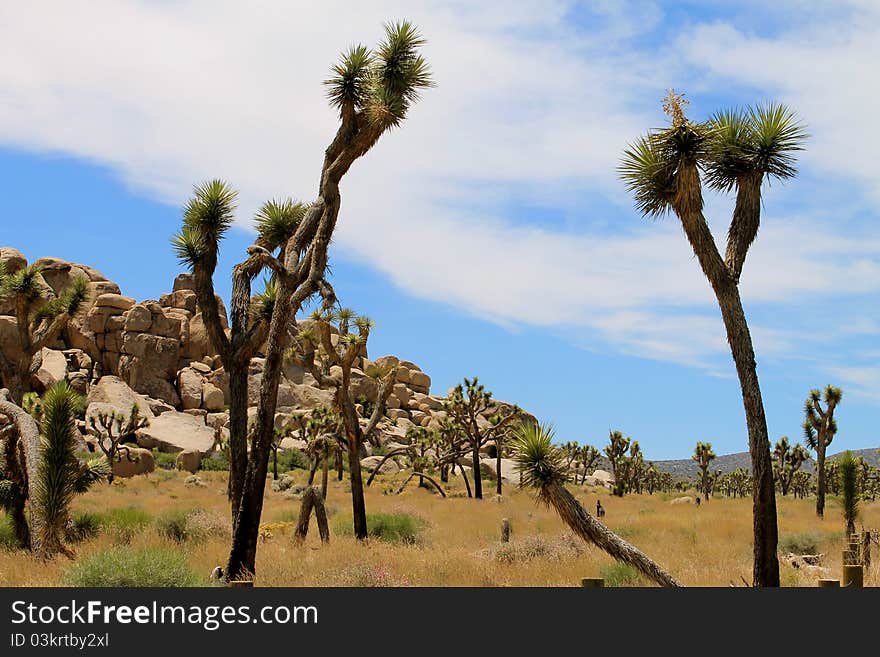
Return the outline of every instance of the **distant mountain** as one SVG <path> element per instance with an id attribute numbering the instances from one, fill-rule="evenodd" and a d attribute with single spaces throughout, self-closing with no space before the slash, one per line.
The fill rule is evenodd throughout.
<path id="1" fill-rule="evenodd" d="M 654 461 L 655 465 L 662 471 L 671 474 L 677 479 L 692 479 L 698 474 L 698 468 L 696 462 L 691 459 L 680 459 L 677 460 Z M 712 471 L 719 469 L 724 473 L 728 473 L 738 468 L 743 468 L 750 471 L 751 462 L 748 451 L 732 454 L 722 455 L 713 460 L 711 466 Z M 880 457 L 878 457 L 878 447 L 856 450 L 851 450 L 855 455 L 864 457 L 867 462 L 875 467 L 880 467 Z M 802 469 L 808 472 L 813 472 L 815 467 L 814 459 L 810 459 L 803 464 Z M 841 456 L 843 452 L 838 452 L 826 457 L 826 460 L 832 460 Z"/>

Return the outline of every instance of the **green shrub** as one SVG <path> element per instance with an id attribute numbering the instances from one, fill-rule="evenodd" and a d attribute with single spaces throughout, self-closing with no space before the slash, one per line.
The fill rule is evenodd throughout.
<path id="1" fill-rule="evenodd" d="M 414 516 L 403 513 L 367 513 L 368 536 L 388 542 L 414 544 L 420 540 L 420 533 L 424 526 L 424 521 Z M 341 535 L 353 535 L 353 521 L 350 513 L 342 516 L 338 516 L 334 524 L 335 532 Z"/>
<path id="2" fill-rule="evenodd" d="M 508 542 L 499 542 L 480 554 L 501 563 L 511 564 L 531 561 L 535 559 L 545 559 L 551 561 L 559 561 L 577 557 L 585 552 L 585 545 L 583 541 L 571 534 L 563 534 L 558 540 L 552 541 L 540 536 L 529 536 Z"/>
<path id="3" fill-rule="evenodd" d="M 90 512 L 81 512 L 73 515 L 65 531 L 66 539 L 72 542 L 78 542 L 96 536 L 101 530 L 101 514 Z"/>
<path id="4" fill-rule="evenodd" d="M 202 459 L 200 466 L 200 470 L 211 471 L 229 471 L 229 462 L 224 452 L 217 452 L 206 458 Z"/>
<path id="5" fill-rule="evenodd" d="M 18 542 L 17 542 L 13 526 L 10 517 L 3 515 L 5 516 L 0 517 L 0 549 L 11 551 L 18 549 Z"/>
<path id="6" fill-rule="evenodd" d="M 98 514 L 101 529 L 111 535 L 117 544 L 129 543 L 132 537 L 148 526 L 152 520 L 150 515 L 139 507 L 130 506 L 121 508 L 116 508 L 104 513 Z"/>
<path id="7" fill-rule="evenodd" d="M 180 543 L 185 542 L 189 537 L 187 531 L 187 512 L 179 509 L 172 509 L 164 512 L 156 518 L 155 523 L 157 530 L 160 535 Z"/>
<path id="8" fill-rule="evenodd" d="M 278 472 L 281 473 L 290 471 L 296 469 L 303 469 L 308 470 L 311 464 L 308 457 L 301 451 L 297 449 L 290 449 L 283 451 L 279 451 L 278 456 Z M 273 467 L 273 462 L 270 455 L 268 466 L 268 470 L 271 474 Z M 331 468 L 332 470 L 333 461 L 331 461 Z"/>
<path id="9" fill-rule="evenodd" d="M 62 580 L 65 585 L 76 587 L 189 587 L 208 585 L 190 567 L 184 554 L 178 550 L 168 549 L 145 549 L 135 550 L 125 546 L 93 554 L 79 560 L 66 570 Z"/>
<path id="10" fill-rule="evenodd" d="M 817 554 L 819 551 L 819 545 L 823 539 L 823 535 L 818 532 L 805 532 L 783 536 L 779 542 L 779 551 L 785 553 L 790 552 L 796 554 Z"/>
<path id="11" fill-rule="evenodd" d="M 634 586 L 639 584 L 641 577 L 640 573 L 634 568 L 627 564 L 619 562 L 603 566 L 600 570 L 600 574 L 605 579 L 605 586 L 610 587 Z"/>
<path id="12" fill-rule="evenodd" d="M 156 468 L 163 470 L 176 470 L 176 464 L 177 454 L 164 452 L 159 451 L 156 447 L 152 451 L 152 452 Z"/>

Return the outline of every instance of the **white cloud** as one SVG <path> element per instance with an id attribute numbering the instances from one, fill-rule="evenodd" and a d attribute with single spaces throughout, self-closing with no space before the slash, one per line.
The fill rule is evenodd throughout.
<path id="1" fill-rule="evenodd" d="M 578 33 L 567 18 L 570 2 L 472 3 L 397 2 L 367 3 L 207 2 L 159 3 L 134 0 L 98 0 L 88 3 L 5 3 L 0 14 L 0 143 L 66 152 L 112 165 L 131 185 L 172 203 L 181 203 L 194 181 L 222 175 L 241 190 L 243 217 L 266 197 L 290 193 L 307 199 L 314 192 L 321 155 L 336 125 L 320 84 L 341 49 L 359 40 L 371 45 L 380 38 L 383 19 L 410 16 L 430 39 L 425 51 L 438 79 L 402 129 L 386 136 L 345 179 L 338 243 L 344 252 L 379 269 L 410 294 L 444 301 L 492 321 L 579 328 L 627 353 L 714 369 L 719 357 L 729 358 L 713 297 L 674 219 L 655 225 L 636 218 L 614 172 L 623 145 L 658 120 L 656 103 L 664 88 L 689 77 L 677 52 L 630 48 L 627 39 L 650 28 L 661 16 L 654 4 L 621 11 L 619 3 L 603 2 L 592 8 L 602 29 Z M 806 114 L 815 135 L 810 163 L 838 173 L 853 170 L 868 185 L 880 185 L 870 153 L 880 145 L 872 126 L 877 90 L 858 81 L 870 62 L 842 65 L 851 57 L 877 54 L 867 28 L 806 47 L 790 38 L 760 41 L 720 24 L 696 27 L 686 50 L 691 64 L 722 80 L 732 78 L 784 94 Z M 777 303 L 817 295 L 875 293 L 880 285 L 880 240 L 862 235 L 840 237 L 832 224 L 809 216 L 780 217 L 769 203 L 765 223 L 742 280 L 747 303 Z M 505 194 L 531 199 L 574 216 L 578 229 L 554 228 L 539 220 L 504 215 Z M 791 333 L 774 327 L 754 326 L 757 347 L 780 355 L 790 349 Z M 709 206 L 713 218 L 729 213 L 729 203 L 715 199 Z M 603 201 L 601 215 L 582 205 L 585 197 Z"/>

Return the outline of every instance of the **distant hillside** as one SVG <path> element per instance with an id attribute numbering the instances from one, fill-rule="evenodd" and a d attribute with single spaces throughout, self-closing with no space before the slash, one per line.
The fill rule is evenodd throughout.
<path id="1" fill-rule="evenodd" d="M 670 473 L 677 479 L 689 479 L 695 477 L 698 472 L 697 463 L 690 459 L 653 461 L 661 471 Z M 751 463 L 748 451 L 718 456 L 712 463 L 711 467 L 713 471 L 720 468 L 725 474 L 739 468 L 750 470 Z M 862 456 L 870 464 L 876 467 L 880 467 L 880 458 L 878 458 L 878 448 L 866 448 L 868 449 L 852 450 L 855 455 Z M 801 466 L 804 471 L 813 472 L 815 465 L 813 459 L 810 459 Z M 838 452 L 827 457 L 828 460 L 838 458 L 843 452 Z"/>

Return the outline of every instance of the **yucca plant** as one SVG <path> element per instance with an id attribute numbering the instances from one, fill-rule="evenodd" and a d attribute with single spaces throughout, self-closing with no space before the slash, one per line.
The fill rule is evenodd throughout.
<path id="1" fill-rule="evenodd" d="M 757 586 L 779 586 L 778 537 L 775 494 L 766 419 L 757 372 L 754 350 L 738 286 L 746 256 L 757 235 L 760 223 L 762 186 L 766 181 L 790 179 L 796 174 L 794 158 L 808 136 L 794 112 L 782 104 L 767 104 L 744 110 L 721 111 L 703 123 L 690 121 L 684 112 L 687 102 L 682 95 L 669 91 L 663 106 L 671 121 L 669 127 L 650 132 L 626 148 L 618 171 L 642 215 L 659 218 L 672 213 L 678 218 L 700 266 L 717 299 L 740 384 L 747 425 L 752 472 L 754 477 L 753 496 L 754 561 L 752 582 Z M 736 202 L 728 230 L 726 248 L 722 257 L 703 212 L 703 183 L 721 192 L 736 192 Z"/>
<path id="2" fill-rule="evenodd" d="M 858 461 L 851 451 L 846 451 L 838 460 L 839 474 L 841 482 L 842 504 L 843 514 L 846 525 L 846 533 L 848 540 L 855 532 L 855 522 L 858 517 L 860 503 L 858 484 L 858 471 L 859 465 Z"/>
<path id="3" fill-rule="evenodd" d="M 83 309 L 90 293 L 87 278 L 76 277 L 70 286 L 57 297 L 43 279 L 40 267 L 33 265 L 20 269 L 14 273 L 8 273 L 5 263 L 0 263 L 0 299 L 11 299 L 14 303 L 20 354 L 18 359 L 12 360 L 0 349 L 0 386 L 10 389 L 11 401 L 20 405 L 25 394 L 31 391 L 31 377 L 42 365 L 42 349 L 53 343 L 71 319 Z"/>
<path id="4" fill-rule="evenodd" d="M 565 486 L 567 471 L 562 453 L 553 444 L 554 433 L 551 425 L 528 423 L 514 429 L 514 452 L 518 467 L 522 475 L 521 487 L 534 489 L 537 493 L 539 501 L 553 508 L 568 527 L 583 540 L 591 542 L 620 562 L 631 565 L 649 578 L 662 586 L 677 587 L 681 585 L 675 578 L 634 546 L 621 538 L 592 516 L 575 498 Z"/>
<path id="5" fill-rule="evenodd" d="M 60 553 L 67 555 L 72 554 L 64 545 L 65 528 L 68 522 L 70 505 L 76 495 L 83 493 L 110 473 L 110 466 L 101 457 L 83 463 L 75 455 L 75 416 L 82 410 L 83 398 L 73 391 L 66 382 L 62 381 L 49 389 L 43 397 L 41 431 L 42 441 L 32 513 L 39 520 L 34 523 L 32 540 L 36 554 L 43 558 L 50 558 Z"/>
<path id="6" fill-rule="evenodd" d="M 708 442 L 700 442 L 696 444 L 694 453 L 691 458 L 696 462 L 700 472 L 700 488 L 705 498 L 708 502 L 710 487 L 710 480 L 709 469 L 711 462 L 717 457 L 712 448 L 712 444 Z"/>

